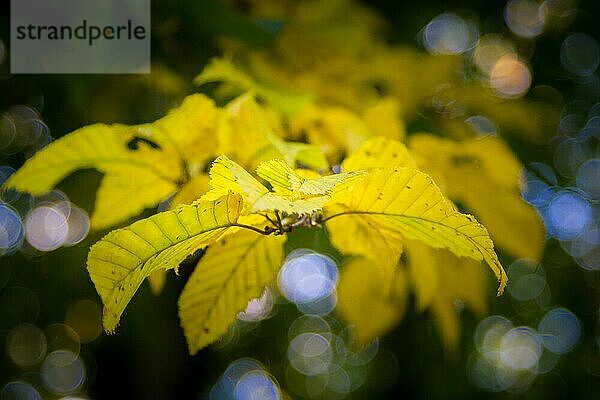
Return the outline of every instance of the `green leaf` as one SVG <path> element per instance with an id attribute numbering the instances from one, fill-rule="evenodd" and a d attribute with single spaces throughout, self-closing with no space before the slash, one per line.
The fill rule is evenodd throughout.
<path id="1" fill-rule="evenodd" d="M 200 201 L 190 205 L 185 205 L 171 211 L 164 212 L 136 222 L 127 227 L 110 232 L 90 249 L 87 262 L 89 274 L 104 305 L 103 326 L 108 333 L 114 331 L 125 308 L 145 278 L 155 271 L 175 268 L 190 255 L 199 249 L 218 240 L 229 228 L 235 225 L 242 207 L 242 200 L 239 195 L 230 194 L 213 201 Z"/>
<path id="2" fill-rule="evenodd" d="M 417 170 L 408 168 L 375 170 L 365 177 L 352 184 L 343 184 L 334 190 L 331 201 L 324 209 L 328 228 L 332 234 L 332 243 L 342 251 L 352 254 L 360 254 L 369 257 L 373 250 L 361 243 L 381 240 L 399 254 L 402 244 L 403 237 L 419 240 L 435 248 L 446 248 L 459 256 L 486 261 L 500 282 L 498 294 L 502 293 L 506 284 L 506 275 L 495 253 L 493 243 L 488 234 L 487 230 L 470 215 L 461 214 L 444 196 L 429 176 Z M 358 251 L 353 247 L 353 243 L 359 246 Z"/>
<path id="3" fill-rule="evenodd" d="M 249 231 L 242 231 L 228 236 L 210 246 L 190 277 L 179 299 L 179 314 L 191 354 L 214 342 L 227 332 L 228 328 L 235 320 L 238 313 L 244 310 L 250 300 L 260 296 L 264 288 L 275 276 L 283 261 L 283 246 L 285 242 L 285 236 L 265 236 Z"/>

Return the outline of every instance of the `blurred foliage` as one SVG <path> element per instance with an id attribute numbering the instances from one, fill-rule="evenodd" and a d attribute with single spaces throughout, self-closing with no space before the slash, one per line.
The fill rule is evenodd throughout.
<path id="1" fill-rule="evenodd" d="M 179 267 L 180 276 L 152 275 L 153 295 L 149 285 L 142 285 L 116 335 L 98 336 L 100 319 L 96 293 L 84 267 L 87 249 L 105 233 L 94 230 L 77 245 L 43 253 L 20 235 L 21 251 L 0 258 L 0 341 L 7 343 L 0 368 L 1 385 L 14 380 L 28 381 L 53 399 L 37 373 L 41 360 L 18 364 L 9 344 L 18 334 L 39 335 L 34 329 L 14 331 L 28 322 L 46 331 L 51 324 L 66 323 L 78 333 L 87 376 L 81 391 L 92 398 L 114 398 L 115 381 L 121 383 L 119 397 L 158 398 L 225 396 L 230 361 L 249 356 L 263 362 L 247 371 L 268 370 L 292 398 L 338 398 L 340 390 L 349 398 L 508 398 L 598 398 L 600 385 L 599 310 L 597 171 L 600 85 L 596 74 L 598 46 L 594 19 L 600 10 L 595 2 L 556 0 L 533 2 L 544 19 L 541 28 L 525 5 L 513 12 L 519 1 L 398 3 L 391 1 L 189 1 L 152 3 L 152 73 L 148 75 L 11 76 L 6 58 L 0 65 L 1 109 L 29 133 L 32 120 L 36 134 L 0 147 L 1 165 L 16 168 L 52 140 L 85 125 L 119 123 L 125 135 L 114 140 L 129 143 L 144 130 L 183 132 L 204 126 L 201 154 L 194 154 L 196 143 L 182 143 L 189 164 L 181 166 L 166 154 L 156 161 L 151 142 L 135 141 L 141 163 L 166 165 L 172 182 L 161 188 L 112 165 L 77 164 L 66 170 L 51 169 L 52 182 L 31 179 L 39 194 L 58 184 L 51 197 L 33 197 L 4 191 L 1 198 L 21 217 L 48 204 L 75 204 L 91 214 L 92 228 L 101 229 L 168 208 L 163 201 L 179 182 L 187 181 L 172 202 L 189 203 L 208 190 L 207 165 L 223 152 L 250 170 L 274 156 L 322 171 L 341 163 L 343 170 L 378 168 L 397 161 L 412 163 L 431 175 L 459 210 L 473 213 L 489 230 L 509 275 L 508 294 L 494 299 L 488 271 L 442 250 L 431 250 L 413 241 L 406 243 L 399 270 L 377 269 L 391 259 L 384 249 L 362 251 L 364 240 L 336 242 L 334 231 L 300 229 L 291 233 L 285 246 L 289 262 L 294 249 L 311 248 L 340 265 L 336 314 L 325 315 L 330 334 L 312 324 L 312 332 L 351 344 L 354 338 L 334 315 L 357 326 L 355 340 L 362 342 L 380 335 L 372 358 L 369 345 L 360 352 L 339 343 L 332 362 L 345 367 L 327 375 L 329 384 L 301 372 L 305 366 L 290 356 L 297 317 L 307 311 L 275 294 L 273 316 L 258 323 L 239 321 L 220 343 L 189 358 L 177 316 L 176 299 L 200 255 Z M 91 140 L 104 125 L 77 130 L 71 138 L 98 150 Z M 103 203 L 103 193 L 133 183 L 140 184 L 116 202 Z M 548 343 L 546 335 L 560 334 L 560 326 L 578 334 L 573 342 Z M 189 121 L 184 109 L 195 101 L 202 102 L 205 113 Z M 8 53 L 8 11 L 0 16 L 0 38 Z M 252 108 L 259 106 L 271 133 L 265 136 Z M 397 296 L 387 297 L 371 279 L 384 280 Z M 394 151 L 394 140 L 406 143 L 411 154 Z M 229 128 L 216 130 L 219 118 L 205 115 L 225 115 Z M 382 135 L 390 141 L 374 142 L 365 150 L 365 140 Z M 457 22 L 463 31 L 437 31 Z M 346 379 L 357 384 L 350 389 L 334 384 Z M 200 95 L 186 96 L 199 90 L 215 99 L 216 105 Z M 150 202 L 138 192 L 147 189 L 154 193 Z M 247 91 L 260 102 L 249 107 Z M 265 146 L 270 150 L 258 157 L 250 157 Z M 3 182 L 14 171 L 0 170 Z M 522 326 L 532 326 L 540 332 L 533 335 Z M 345 259 L 338 250 L 359 256 Z M 587 33 L 584 42 L 571 34 Z M 569 312 L 552 313 L 559 305 Z M 525 367 L 533 356 L 535 368 Z"/>

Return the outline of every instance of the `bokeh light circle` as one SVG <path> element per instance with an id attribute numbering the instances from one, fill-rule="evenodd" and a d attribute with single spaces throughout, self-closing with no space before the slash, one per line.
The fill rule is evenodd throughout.
<path id="1" fill-rule="evenodd" d="M 234 391 L 234 396 L 236 400 L 277 400 L 281 399 L 280 390 L 274 378 L 273 378 L 263 370 L 253 370 L 243 375 L 236 383 Z"/>
<path id="2" fill-rule="evenodd" d="M 511 55 L 507 55 L 499 58 L 492 68 L 490 75 L 490 85 L 499 97 L 508 98 L 517 98 L 521 97 L 528 91 L 532 81 L 532 76 L 528 66 L 522 61 Z"/>
<path id="3" fill-rule="evenodd" d="M 279 287 L 286 298 L 296 304 L 305 304 L 318 301 L 332 294 L 335 290 L 338 278 L 338 273 L 337 266 L 331 258 L 314 252 L 303 252 L 299 253 L 292 253 L 286 260 L 279 273 L 278 280 Z"/>
<path id="4" fill-rule="evenodd" d="M 509 279 L 507 287 L 509 292 L 516 300 L 523 301 L 533 300 L 541 295 L 546 285 L 545 273 L 540 264 L 528 259 L 519 259 L 512 263 L 507 270 L 507 274 Z"/>
<path id="5" fill-rule="evenodd" d="M 572 312 L 565 308 L 560 307 L 548 311 L 539 322 L 538 330 L 541 336 L 545 348 L 556 354 L 564 354 L 572 350 L 580 338 L 581 332 L 581 326 L 579 320 Z"/>
<path id="6" fill-rule="evenodd" d="M 59 358 L 65 362 L 71 362 L 72 360 L 67 360 L 66 357 L 72 354 L 73 360 L 79 356 L 81 348 L 81 343 L 77 332 L 71 327 L 65 324 L 57 323 L 53 324 L 49 325 L 43 330 L 47 340 L 48 352 L 61 351 L 67 351 L 62 353 L 61 358 Z M 60 360 L 57 357 L 56 360 Z"/>
<path id="7" fill-rule="evenodd" d="M 526 38 L 533 38 L 541 34 L 544 29 L 545 15 L 540 9 L 539 3 L 533 0 L 511 0 L 506 3 L 504 15 L 506 23 L 510 30 L 517 35 Z"/>
<path id="8" fill-rule="evenodd" d="M 448 12 L 439 15 L 432 19 L 425 27 L 423 33 L 423 44 L 430 53 L 435 54 L 460 54 L 473 47 L 477 39 L 478 34 L 468 22 L 456 14 Z"/>
<path id="9" fill-rule="evenodd" d="M 26 237 L 28 242 L 36 249 L 42 251 L 52 251 L 62 246 L 66 241 L 68 234 L 68 225 L 67 220 L 68 216 L 58 207 L 50 206 L 39 206 L 30 211 L 26 218 L 25 224 L 26 228 Z"/>
<path id="10" fill-rule="evenodd" d="M 67 350 L 57 350 L 50 353 L 46 358 L 40 369 L 42 383 L 47 390 L 55 394 L 59 395 L 72 393 L 76 391 L 83 385 L 86 375 L 86 370 L 83 361 L 75 354 Z"/>
<path id="11" fill-rule="evenodd" d="M 46 338 L 42 331 L 37 326 L 27 323 L 17 325 L 8 334 L 6 341 L 6 351 L 12 361 L 21 368 L 29 368 L 41 362 L 45 357 L 47 349 L 47 343 Z"/>
<path id="12" fill-rule="evenodd" d="M 0 256 L 12 253 L 19 249 L 25 236 L 25 231 L 20 217 L 16 210 L 7 204 L 0 202 Z"/>
<path id="13" fill-rule="evenodd" d="M 88 234 L 90 229 L 90 220 L 86 211 L 78 207 L 71 205 L 67 220 L 67 236 L 65 237 L 63 245 L 70 246 L 80 243 Z"/>
<path id="14" fill-rule="evenodd" d="M 582 234 L 585 230 L 591 221 L 592 213 L 592 209 L 590 203 L 584 199 L 581 195 L 573 191 L 567 190 L 563 190 L 556 195 L 551 201 L 547 209 L 544 213 L 546 227 L 549 234 L 559 239 L 566 240 L 572 239 Z"/>
<path id="15" fill-rule="evenodd" d="M 100 306 L 95 302 L 89 299 L 81 299 L 72 304 L 67 310 L 65 320 L 65 325 L 73 329 L 76 333 L 81 343 L 89 343 L 99 337 L 102 332 L 102 315 Z"/>
<path id="16" fill-rule="evenodd" d="M 513 324 L 505 317 L 497 315 L 493 315 L 486 318 L 479 323 L 475 331 L 474 337 L 475 345 L 479 353 L 485 356 L 486 354 L 494 352 L 499 348 L 501 341 L 505 334 L 513 328 Z"/>
<path id="17" fill-rule="evenodd" d="M 577 186 L 591 197 L 596 199 L 600 198 L 600 158 L 593 158 L 595 159 L 590 159 L 581 164 L 577 172 L 576 180 Z"/>
<path id="18" fill-rule="evenodd" d="M 504 365 L 514 370 L 528 370 L 536 367 L 542 353 L 542 343 L 540 337 L 532 328 L 523 326 L 512 329 L 504 335 L 500 343 L 500 357 Z"/>
<path id="19" fill-rule="evenodd" d="M 292 339 L 288 347 L 288 360 L 293 367 L 304 375 L 314 375 L 322 373 L 327 370 L 332 361 L 333 355 L 329 341 L 322 335 L 314 333 L 303 333 Z"/>
<path id="20" fill-rule="evenodd" d="M 560 56 L 562 65 L 570 72 L 576 75 L 585 76 L 589 75 L 595 72 L 600 62 L 600 50 L 597 40 L 587 34 L 579 33 L 574 33 L 565 38 L 561 46 Z"/>
<path id="21" fill-rule="evenodd" d="M 2 389 L 0 393 L 0 400 L 42 400 L 42 397 L 38 391 L 30 384 L 26 382 L 20 381 L 14 381 L 6 384 Z"/>

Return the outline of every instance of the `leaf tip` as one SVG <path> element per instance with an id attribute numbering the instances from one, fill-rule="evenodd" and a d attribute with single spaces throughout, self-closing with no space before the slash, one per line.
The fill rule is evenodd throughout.
<path id="1" fill-rule="evenodd" d="M 103 327 L 106 334 L 111 335 L 115 333 L 118 324 L 115 320 L 114 316 L 110 316 L 105 309 L 103 320 Z"/>
<path id="2" fill-rule="evenodd" d="M 499 282 L 499 286 L 497 292 L 497 297 L 501 296 L 504 292 L 507 282 L 508 279 L 506 274 L 502 268 L 500 275 Z"/>

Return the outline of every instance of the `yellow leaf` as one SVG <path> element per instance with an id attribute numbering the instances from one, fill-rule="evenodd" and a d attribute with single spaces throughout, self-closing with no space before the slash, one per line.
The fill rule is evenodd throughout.
<path id="1" fill-rule="evenodd" d="M 354 327 L 357 345 L 367 344 L 377 337 L 383 335 L 393 328 L 403 317 L 407 307 L 407 284 L 403 268 L 381 268 L 367 259 L 361 257 L 357 257 L 352 259 L 341 268 L 340 279 L 337 290 L 338 299 L 336 309 L 345 322 Z M 384 285 L 387 289 L 383 290 Z"/>
<path id="2" fill-rule="evenodd" d="M 430 309 L 438 326 L 443 343 L 447 351 L 452 353 L 457 350 L 461 332 L 460 319 L 461 307 L 465 307 L 480 318 L 487 314 L 488 278 L 478 262 L 469 259 L 459 258 L 447 250 L 430 248 L 414 240 L 407 244 L 408 262 L 409 270 L 419 304 Z"/>
<path id="3" fill-rule="evenodd" d="M 273 151 L 271 143 L 268 139 L 268 135 L 271 130 L 266 120 L 263 116 L 263 110 L 256 102 L 251 94 L 247 93 L 236 98 L 229 102 L 225 108 L 228 123 L 223 125 L 218 134 L 219 144 L 219 154 L 226 154 L 243 166 L 250 168 L 254 167 L 260 159 L 266 155 L 270 155 Z"/>
<path id="4" fill-rule="evenodd" d="M 29 159 L 22 168 L 9 179 L 5 186 L 39 195 L 45 193 L 74 171 L 86 168 L 94 168 L 105 174 L 97 195 L 96 208 L 91 217 L 92 228 L 99 229 L 113 225 L 141 212 L 147 207 L 154 206 L 174 191 L 183 173 L 177 154 L 173 147 L 161 137 L 153 136 L 148 125 L 132 126 L 95 124 L 77 130 L 55 141 Z"/>
<path id="5" fill-rule="evenodd" d="M 380 100 L 364 112 L 363 118 L 366 124 L 374 134 L 401 141 L 406 137 L 406 129 L 404 123 L 401 118 L 401 109 L 400 104 L 396 98 L 388 97 Z"/>
<path id="6" fill-rule="evenodd" d="M 469 210 L 486 226 L 495 242 L 514 256 L 539 260 L 543 251 L 544 239 L 544 230 L 542 222 L 534 208 L 524 202 L 521 197 L 519 184 L 522 166 L 510 149 L 501 139 L 494 137 L 487 137 L 456 142 L 451 140 L 439 138 L 432 135 L 420 134 L 414 136 L 410 143 L 411 149 L 419 160 L 423 170 L 429 173 L 440 185 L 448 197 L 462 204 Z"/>
<path id="7" fill-rule="evenodd" d="M 213 100 L 201 94 L 194 94 L 185 98 L 179 107 L 172 110 L 164 117 L 154 122 L 152 128 L 156 135 L 162 134 L 176 147 L 180 157 L 191 164 L 195 163 L 204 164 L 217 153 L 217 134 L 222 123 L 223 115 L 221 110 L 216 107 Z"/>
<path id="8" fill-rule="evenodd" d="M 207 192 L 210 188 L 209 182 L 210 178 L 208 174 L 203 173 L 194 177 L 180 188 L 171 201 L 169 209 L 173 209 L 178 206 L 184 204 L 191 204 Z"/>
<path id="9" fill-rule="evenodd" d="M 252 95 L 247 93 L 231 101 L 226 107 L 229 123 L 223 125 L 219 132 L 219 153 L 226 154 L 246 168 L 253 168 L 261 161 L 282 157 L 291 165 L 298 163 L 319 170 L 327 170 L 329 167 L 325 157 L 316 146 L 304 143 L 287 142 L 274 133 L 274 128 L 269 123 L 269 119 L 265 106 L 257 104 Z"/>
<path id="10" fill-rule="evenodd" d="M 370 260 L 382 269 L 392 269 L 397 266 L 403 247 L 403 237 L 397 228 L 386 223 L 380 224 L 367 215 L 353 214 L 349 217 L 341 217 L 328 220 L 326 226 L 331 244 L 343 254 L 360 255 Z M 346 206 L 338 205 L 326 206 L 327 216 L 345 212 L 349 210 Z"/>
<path id="11" fill-rule="evenodd" d="M 381 240 L 399 253 L 403 237 L 419 240 L 435 248 L 446 248 L 459 256 L 485 261 L 494 272 L 499 282 L 498 295 L 503 292 L 506 282 L 506 275 L 494 251 L 493 242 L 489 237 L 486 229 L 471 216 L 459 213 L 451 202 L 447 200 L 429 176 L 416 170 L 408 168 L 375 170 L 365 177 L 350 185 L 341 185 L 333 191 L 331 202 L 324 209 L 328 229 L 333 221 L 339 225 L 333 233 L 330 229 L 333 245 L 345 244 L 340 250 L 352 252 L 352 241 L 359 243 L 370 238 L 371 242 Z M 337 235 L 345 235 L 344 239 L 334 237 Z"/>
<path id="12" fill-rule="evenodd" d="M 240 166 L 225 156 L 220 156 L 214 162 L 210 171 L 211 181 L 211 191 L 203 198 L 212 199 L 230 191 L 241 194 L 244 198 L 246 204 L 244 213 L 266 211 L 278 211 L 290 214 L 310 214 L 321 209 L 325 203 L 329 200 L 329 196 L 318 196 L 306 199 L 293 200 L 289 200 L 271 192 L 255 178 Z"/>
<path id="13" fill-rule="evenodd" d="M 261 84 L 244 72 L 238 68 L 229 60 L 221 58 L 214 58 L 194 80 L 194 84 L 201 85 L 211 82 L 225 82 L 239 89 L 243 92 L 248 91 L 254 92 L 269 103 L 277 107 L 284 115 L 289 116 L 296 113 L 308 105 L 311 101 L 310 97 L 303 95 L 283 92 Z"/>
<path id="14" fill-rule="evenodd" d="M 411 283 L 416 299 L 416 307 L 418 311 L 422 311 L 429 307 L 435 298 L 440 287 L 440 276 L 437 263 L 438 261 L 435 257 L 435 253 L 426 245 L 417 241 L 407 241 L 407 252 L 409 261 L 407 264 Z"/>
<path id="15" fill-rule="evenodd" d="M 152 293 L 158 296 L 162 291 L 166 283 L 167 275 L 167 270 L 157 270 L 148 276 L 148 280 Z"/>
<path id="16" fill-rule="evenodd" d="M 287 162 L 292 165 L 299 164 L 303 166 L 309 167 L 319 171 L 325 171 L 329 169 L 329 164 L 325 156 L 318 147 L 311 144 L 285 141 L 275 135 L 271 135 L 269 138 L 272 144 Z"/>
<path id="17" fill-rule="evenodd" d="M 277 193 L 293 199 L 317 195 L 324 195 L 329 193 L 336 185 L 363 174 L 360 172 L 342 173 L 314 178 L 306 178 L 295 171 L 283 160 L 276 159 L 261 163 L 257 169 L 257 174 L 262 178 L 269 182 Z"/>
<path id="18" fill-rule="evenodd" d="M 210 246 L 190 277 L 179 299 L 179 314 L 191 355 L 222 337 L 235 320 L 238 313 L 246 308 L 249 300 L 260 296 L 264 288 L 275 276 L 283 261 L 283 246 L 285 242 L 285 236 L 264 236 L 247 230 L 229 236 Z"/>
<path id="19" fill-rule="evenodd" d="M 217 240 L 229 227 L 234 226 L 242 207 L 242 200 L 239 195 L 230 194 L 214 201 L 200 201 L 190 205 L 184 205 L 174 210 L 160 213 L 146 219 L 138 221 L 127 227 L 113 231 L 91 247 L 87 262 L 89 274 L 104 305 L 103 326 L 108 333 L 114 331 L 125 308 L 145 278 L 159 269 L 167 270 L 175 268 L 191 254 L 197 250 Z"/>
<path id="20" fill-rule="evenodd" d="M 173 183 L 164 181 L 162 178 L 158 177 L 151 171 L 144 169 L 132 167 L 115 170 L 105 176 L 101 182 L 96 195 L 95 207 L 90 219 L 91 225 L 94 229 L 105 229 L 127 220 L 129 217 L 137 215 L 145 209 L 154 206 L 164 199 L 175 190 Z"/>
<path id="21" fill-rule="evenodd" d="M 416 168 L 416 164 L 408 150 L 404 144 L 395 140 L 379 136 L 377 136 L 366 141 L 352 154 L 343 161 L 341 165 L 343 171 L 369 170 L 377 168 L 383 168 L 406 167 Z"/>
<path id="22" fill-rule="evenodd" d="M 373 135 L 361 119 L 355 114 L 349 110 L 341 107 L 318 107 L 314 106 L 307 108 L 297 115 L 290 119 L 290 128 L 293 134 L 301 134 L 306 136 L 308 142 L 319 147 L 322 152 L 326 154 L 329 161 L 333 164 L 337 164 L 343 155 L 352 153 L 366 140 Z"/>
<path id="23" fill-rule="evenodd" d="M 467 84 L 453 85 L 452 93 L 449 93 L 453 100 L 465 106 L 474 114 L 484 115 L 502 127 L 505 132 L 510 134 L 517 133 L 521 139 L 527 139 L 533 143 L 544 144 L 553 134 L 544 129 L 548 119 L 550 123 L 547 127 L 558 123 L 560 111 L 544 109 L 550 105 L 538 102 L 530 102 L 523 99 L 500 99 L 492 94 L 488 88 L 471 83 Z"/>

